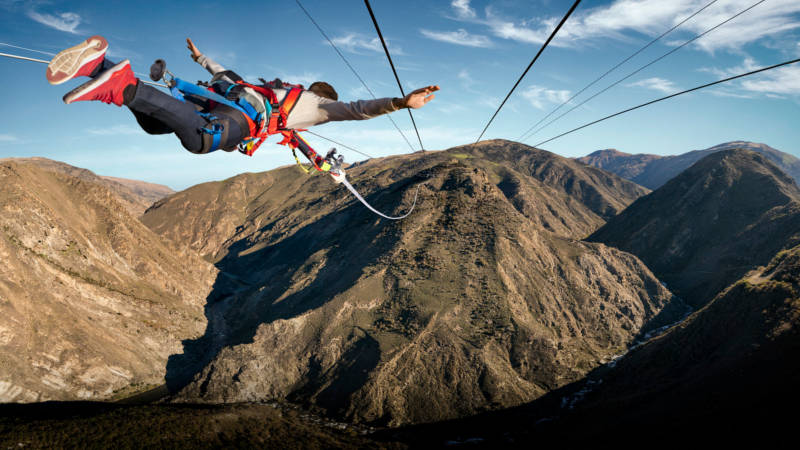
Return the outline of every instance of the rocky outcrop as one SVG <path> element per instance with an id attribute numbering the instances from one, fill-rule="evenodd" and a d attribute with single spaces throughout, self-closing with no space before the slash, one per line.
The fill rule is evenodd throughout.
<path id="1" fill-rule="evenodd" d="M 201 335 L 206 324 L 202 306 L 216 276 L 216 270 L 197 256 L 174 248 L 139 222 L 116 196 L 103 185 L 31 164 L 8 162 L 0 163 L 0 355 L 0 402 L 25 402 L 51 400 L 104 399 L 163 383 L 168 356 L 182 352 L 181 340 Z"/>

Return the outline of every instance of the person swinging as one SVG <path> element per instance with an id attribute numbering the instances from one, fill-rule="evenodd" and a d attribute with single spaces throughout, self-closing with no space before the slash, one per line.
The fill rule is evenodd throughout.
<path id="1" fill-rule="evenodd" d="M 49 63 L 46 74 L 48 81 L 55 86 L 83 75 L 92 79 L 71 91 L 62 98 L 68 104 L 79 101 L 98 101 L 128 108 L 144 131 L 150 134 L 176 134 L 185 149 L 195 154 L 204 154 L 220 149 L 227 151 L 239 150 L 250 155 L 267 135 L 281 133 L 285 137 L 281 144 L 300 149 L 318 170 L 330 169 L 328 161 L 315 153 L 294 131 L 333 121 L 365 120 L 405 108 L 420 108 L 434 98 L 439 86 L 431 85 L 414 91 L 402 98 L 383 98 L 345 103 L 338 101 L 338 95 L 332 86 L 324 82 L 314 82 L 306 90 L 299 85 L 284 84 L 279 79 L 269 83 L 262 79 L 259 85 L 247 83 L 240 77 L 200 52 L 188 37 L 187 44 L 193 59 L 213 75 L 207 88 L 172 80 L 172 95 L 141 82 L 132 72 L 129 60 L 116 63 L 105 58 L 108 41 L 100 36 L 93 36 L 73 47 L 61 51 Z M 184 92 L 176 92 L 182 86 Z"/>

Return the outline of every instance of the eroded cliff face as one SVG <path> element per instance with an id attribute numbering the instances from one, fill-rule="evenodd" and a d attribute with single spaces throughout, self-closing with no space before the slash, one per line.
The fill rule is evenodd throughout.
<path id="1" fill-rule="evenodd" d="M 182 351 L 181 340 L 196 337 L 205 330 L 204 303 L 216 276 L 216 270 L 197 256 L 175 248 L 140 223 L 114 194 L 102 185 L 69 175 L 43 169 L 34 164 L 3 162 L 0 166 L 0 336 L 0 402 L 19 402 L 79 399 L 104 399 L 163 383 L 167 358 Z"/>
<path id="2" fill-rule="evenodd" d="M 643 330 L 676 319 L 685 309 L 636 257 L 605 246 L 577 241 L 568 230 L 571 223 L 590 231 L 613 205 L 603 199 L 613 193 L 613 182 L 597 190 L 589 181 L 569 180 L 571 167 L 556 156 L 527 148 L 536 155 L 519 154 L 525 168 L 498 164 L 501 154 L 482 143 L 474 148 L 388 158 L 349 168 L 349 177 L 374 206 L 391 214 L 403 212 L 421 184 L 417 211 L 399 223 L 379 219 L 324 177 L 302 178 L 294 167 L 227 180 L 230 191 L 213 186 L 221 199 L 236 195 L 236 204 L 247 205 L 240 223 L 225 225 L 228 237 L 209 236 L 222 244 L 218 250 L 199 246 L 235 283 L 218 286 L 214 295 L 220 299 L 209 308 L 210 323 L 198 352 L 215 356 L 177 397 L 177 401 L 232 402 L 287 398 L 351 420 L 395 425 L 444 419 L 526 402 L 578 378 L 621 351 Z M 143 218 L 150 226 L 191 248 L 206 241 L 202 225 L 182 234 L 165 222 L 155 223 L 155 212 L 165 217 L 191 203 L 190 190 L 157 204 Z M 231 204 L 205 210 L 195 209 L 188 223 L 202 223 Z M 511 179 L 530 193 L 516 202 L 507 188 Z M 609 175 L 631 198 L 643 190 Z M 592 177 L 606 176 L 591 168 Z M 530 202 L 528 212 L 519 202 Z"/>

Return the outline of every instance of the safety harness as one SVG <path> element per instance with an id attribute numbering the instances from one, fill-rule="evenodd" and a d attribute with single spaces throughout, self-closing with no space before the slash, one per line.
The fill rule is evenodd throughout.
<path id="1" fill-rule="evenodd" d="M 249 134 L 238 145 L 238 149 L 241 153 L 251 156 L 270 135 L 281 134 L 284 138 L 277 144 L 290 146 L 298 164 L 304 171 L 309 172 L 300 162 L 296 152 L 298 148 L 318 172 L 328 172 L 331 168 L 329 161 L 319 155 L 298 133 L 306 129 L 286 129 L 287 118 L 295 106 L 303 90 L 302 85 L 292 85 L 276 80 L 272 84 L 288 90 L 283 99 L 279 102 L 273 89 L 266 83 L 260 86 L 248 83 L 239 79 L 234 83 L 223 81 L 213 82 L 206 86 L 190 83 L 175 77 L 170 80 L 170 90 L 173 96 L 182 101 L 186 101 L 186 95 L 192 96 L 194 100 L 200 99 L 207 102 L 203 111 L 196 112 L 208 121 L 208 125 L 200 130 L 212 136 L 211 151 L 218 150 L 224 129 L 216 121 L 217 117 L 212 114 L 216 105 L 224 105 L 234 109 L 241 113 Z M 265 98 L 263 113 L 256 110 L 241 94 L 245 88 L 250 88 Z"/>

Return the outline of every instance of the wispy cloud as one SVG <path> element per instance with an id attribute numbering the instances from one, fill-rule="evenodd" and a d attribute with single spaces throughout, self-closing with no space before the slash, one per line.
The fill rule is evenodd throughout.
<path id="1" fill-rule="evenodd" d="M 679 91 L 675 85 L 672 81 L 665 79 L 657 77 L 652 77 L 635 82 L 627 85 L 629 87 L 641 87 L 647 89 L 658 91 L 666 94 L 670 94 Z"/>
<path id="2" fill-rule="evenodd" d="M 779 68 L 753 76 L 753 78 L 744 79 L 737 83 L 729 84 L 724 89 L 714 91 L 715 95 L 734 97 L 752 98 L 752 94 L 761 94 L 773 98 L 778 98 L 784 95 L 796 96 L 800 95 L 800 66 L 793 65 Z M 700 69 L 700 71 L 710 73 L 720 78 L 728 77 L 752 71 L 762 67 L 754 58 L 747 56 L 740 65 L 722 69 L 713 67 Z"/>
<path id="3" fill-rule="evenodd" d="M 301 73 L 292 74 L 286 73 L 280 73 L 280 79 L 288 83 L 297 84 L 301 84 L 306 87 L 307 87 L 314 82 L 318 81 L 322 81 L 322 74 L 317 72 L 311 72 L 305 71 Z"/>
<path id="4" fill-rule="evenodd" d="M 11 142 L 16 142 L 20 140 L 15 136 L 10 134 L 9 134 L 0 134 L 0 142 L 8 143 Z"/>
<path id="5" fill-rule="evenodd" d="M 535 85 L 531 85 L 522 92 L 522 95 L 531 105 L 540 110 L 545 109 L 546 104 L 564 103 L 570 98 L 570 90 L 555 90 Z"/>
<path id="6" fill-rule="evenodd" d="M 576 12 L 564 26 L 550 45 L 565 47 L 574 46 L 601 38 L 628 40 L 635 37 L 630 33 L 639 33 L 654 37 L 677 24 L 707 4 L 708 0 L 615 0 L 610 4 Z M 693 45 L 706 52 L 713 52 L 717 50 L 740 50 L 743 46 L 770 36 L 774 36 L 800 28 L 800 3 L 796 0 L 771 0 L 757 6 L 730 22 L 699 39 Z M 485 25 L 494 36 L 529 44 L 542 44 L 558 23 L 560 17 L 509 18 L 494 6 L 486 7 L 484 18 L 479 18 L 466 0 L 458 0 L 451 4 L 457 20 Z M 675 34 L 682 33 L 688 37 L 705 31 L 752 5 L 753 0 L 727 0 L 713 5 L 683 25 Z"/>
<path id="7" fill-rule="evenodd" d="M 759 78 L 751 80 L 744 80 L 741 84 L 742 88 L 748 91 L 772 95 L 800 95 L 800 67 L 796 66 L 785 66 L 763 74 Z"/>
<path id="8" fill-rule="evenodd" d="M 463 19 L 473 19 L 476 17 L 476 13 L 470 6 L 470 0 L 454 0 L 450 3 L 455 12 L 457 17 Z"/>
<path id="9" fill-rule="evenodd" d="M 46 26 L 62 31 L 74 34 L 78 34 L 77 28 L 81 22 L 81 18 L 78 14 L 70 12 L 66 12 L 55 15 L 33 11 L 29 11 L 28 16 L 35 21 Z"/>
<path id="10" fill-rule="evenodd" d="M 362 51 L 373 52 L 384 52 L 380 41 L 377 37 L 371 38 L 365 36 L 358 33 L 348 33 L 346 35 L 332 38 L 331 41 L 339 48 L 345 51 L 356 54 L 363 54 Z M 403 55 L 404 53 L 401 48 L 393 45 L 386 39 L 387 46 L 392 54 Z"/>
<path id="11" fill-rule="evenodd" d="M 91 135 L 98 136 L 109 136 L 126 135 L 145 134 L 139 127 L 131 125 L 123 124 L 108 127 L 98 128 L 90 128 L 86 130 L 86 133 Z"/>
<path id="12" fill-rule="evenodd" d="M 462 28 L 455 31 L 434 31 L 423 29 L 419 31 L 427 38 L 443 42 L 470 47 L 489 48 L 493 46 L 492 42 L 487 36 L 481 35 L 471 34 Z"/>

